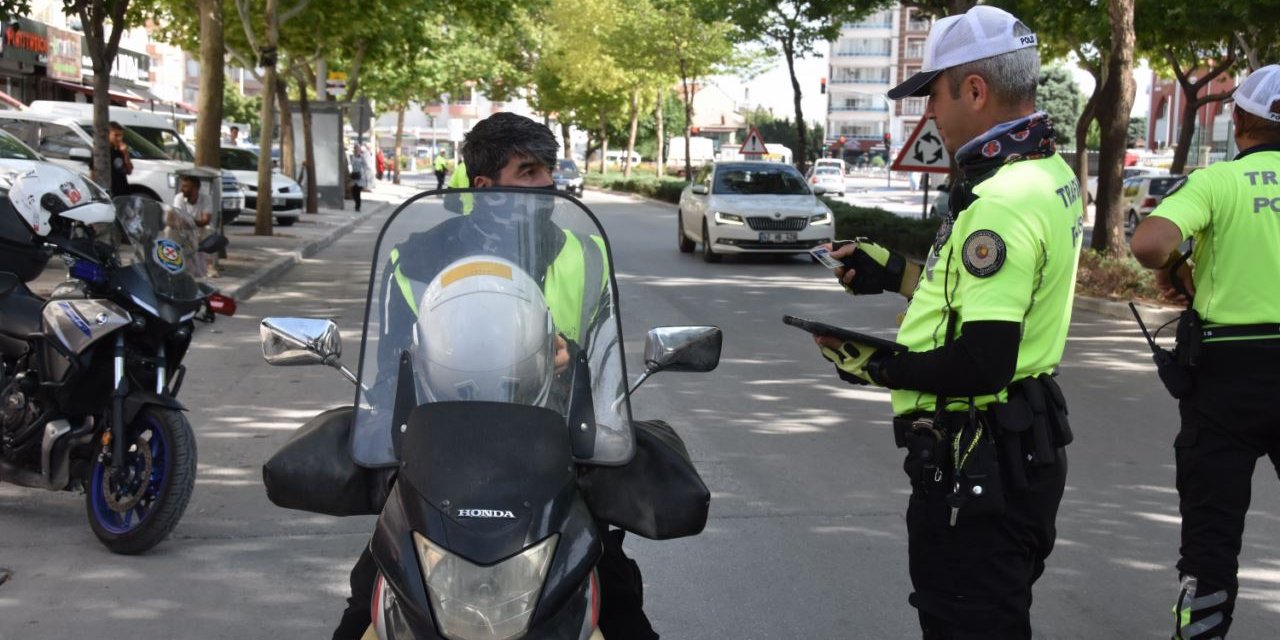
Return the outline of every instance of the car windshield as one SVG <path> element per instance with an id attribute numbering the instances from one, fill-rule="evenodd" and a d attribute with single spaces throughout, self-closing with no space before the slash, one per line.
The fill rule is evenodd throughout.
<path id="1" fill-rule="evenodd" d="M 739 165 L 725 165 L 718 168 L 712 193 L 726 195 L 808 195 L 810 192 L 803 178 L 796 169 L 786 166 L 763 166 L 743 164 Z"/>
<path id="2" fill-rule="evenodd" d="M 840 170 L 830 167 L 819 167 L 816 171 L 817 175 L 836 176 L 838 177 L 840 174 Z"/>
<path id="3" fill-rule="evenodd" d="M 146 160 L 167 160 L 171 159 L 165 152 L 131 129 L 126 127 L 123 132 L 124 140 L 130 151 L 131 158 Z M 84 130 L 91 138 L 94 134 L 92 125 L 83 125 Z"/>
<path id="4" fill-rule="evenodd" d="M 38 161 L 43 160 L 39 155 L 24 144 L 14 136 L 4 131 L 0 131 L 0 158 Z"/>
<path id="5" fill-rule="evenodd" d="M 495 402 L 539 407 L 554 411 L 575 428 L 594 435 L 591 462 L 617 465 L 630 460 L 634 448 L 612 262 L 605 234 L 589 211 L 574 201 L 547 191 L 486 189 L 425 193 L 409 200 L 388 217 L 375 247 L 360 358 L 351 449 L 354 460 L 367 467 L 391 466 L 397 462 L 393 425 L 404 425 L 405 409 L 430 403 Z M 577 267 L 565 266 L 561 250 L 580 250 Z M 570 361 L 556 368 L 552 354 L 564 349 Z"/>
<path id="6" fill-rule="evenodd" d="M 568 174 L 577 173 L 578 170 L 574 161 L 566 159 L 562 159 L 558 161 L 556 171 L 562 173 Z"/>
<path id="7" fill-rule="evenodd" d="M 237 148 L 222 148 L 220 151 L 220 164 L 222 169 L 230 170 L 253 171 L 257 171 L 258 167 L 258 154 L 252 150 Z"/>
<path id="8" fill-rule="evenodd" d="M 1159 178 L 1152 179 L 1149 188 L 1149 194 L 1153 196 L 1162 196 L 1167 195 L 1170 189 L 1180 180 L 1180 176 L 1175 177 Z"/>
<path id="9" fill-rule="evenodd" d="M 183 139 L 172 129 L 156 127 L 130 126 L 126 128 L 132 130 L 156 147 L 164 151 L 170 159 L 188 162 L 194 162 L 194 153 Z"/>

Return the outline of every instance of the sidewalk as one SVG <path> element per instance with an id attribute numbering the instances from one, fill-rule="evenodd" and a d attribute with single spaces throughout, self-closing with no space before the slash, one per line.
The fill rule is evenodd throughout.
<path id="1" fill-rule="evenodd" d="M 239 301 L 249 298 L 265 283 L 281 275 L 294 265 L 328 246 L 371 217 L 389 211 L 418 190 L 385 182 L 378 184 L 376 190 L 364 193 L 362 212 L 355 212 L 353 202 L 347 201 L 343 210 L 321 208 L 317 214 L 305 214 L 293 225 L 287 227 L 276 225 L 272 236 L 255 236 L 253 224 L 234 224 L 226 227 L 225 233 L 228 238 L 227 258 L 218 260 L 220 277 L 205 280 L 221 292 Z M 55 255 L 42 275 L 28 285 L 39 295 L 48 295 L 56 285 L 66 279 L 66 268 L 61 259 Z M 246 213 L 241 219 L 252 220 L 252 216 Z"/>

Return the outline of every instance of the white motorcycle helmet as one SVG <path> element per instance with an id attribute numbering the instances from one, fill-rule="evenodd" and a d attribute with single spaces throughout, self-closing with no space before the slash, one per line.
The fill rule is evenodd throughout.
<path id="1" fill-rule="evenodd" d="M 431 281 L 420 303 L 413 350 L 415 372 L 429 402 L 454 401 L 487 401 L 544 406 L 553 381 L 556 338 L 552 317 L 540 287 L 527 273 L 506 259 L 486 256 L 464 258 L 452 263 Z"/>
<path id="2" fill-rule="evenodd" d="M 9 191 L 10 201 L 21 218 L 38 237 L 46 236 L 52 229 L 52 223 L 55 216 L 88 224 L 101 224 L 115 220 L 115 210 L 106 192 L 86 178 L 67 169 L 51 164 L 46 164 L 16 176 Z"/>

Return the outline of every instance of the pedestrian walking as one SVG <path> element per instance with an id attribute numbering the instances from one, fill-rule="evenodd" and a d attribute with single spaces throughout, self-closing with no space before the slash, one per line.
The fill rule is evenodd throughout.
<path id="1" fill-rule="evenodd" d="M 357 144 L 353 148 L 352 163 L 350 169 L 351 191 L 355 206 L 355 211 L 359 212 L 361 209 L 361 194 L 362 190 L 367 189 L 369 184 L 369 175 L 370 169 L 361 146 Z"/>
<path id="2" fill-rule="evenodd" d="M 110 179 L 111 195 L 115 197 L 126 195 L 130 192 L 127 176 L 132 174 L 133 169 L 129 148 L 124 139 L 124 127 L 117 122 L 111 120 L 108 127 L 108 136 L 111 167 Z"/>
<path id="3" fill-rule="evenodd" d="M 375 161 L 376 165 L 377 180 L 383 180 L 386 169 L 386 159 L 381 148 L 379 148 L 376 153 Z"/>
<path id="4" fill-rule="evenodd" d="M 952 205 L 923 266 L 872 242 L 845 243 L 831 254 L 849 266 L 834 271 L 852 295 L 893 291 L 911 299 L 897 337 L 901 347 L 827 337 L 815 338 L 844 381 L 891 388 L 895 444 L 907 450 L 905 464 L 912 490 L 907 509 L 909 571 L 914 591 L 910 596 L 925 640 L 1006 640 L 1031 638 L 1030 610 L 1033 584 L 1043 572 L 1056 538 L 1055 521 L 1068 470 L 1065 447 L 1071 440 L 1064 399 L 1053 377 L 1063 354 L 1071 313 L 1084 211 L 1075 174 L 1056 152 L 1053 122 L 1035 107 L 1040 64 L 1035 34 L 1013 15 L 984 4 L 935 22 L 928 36 L 923 70 L 888 92 L 889 98 L 929 97 L 926 116 L 935 118 L 963 179 L 952 193 Z"/>
<path id="5" fill-rule="evenodd" d="M 1189 304 L 1179 323 L 1176 359 L 1190 382 L 1190 390 L 1171 388 L 1180 398 L 1181 429 L 1174 439 L 1176 482 L 1182 519 L 1179 571 L 1180 589 L 1174 609 L 1176 640 L 1224 639 L 1231 625 L 1238 589 L 1238 561 L 1256 461 L 1264 455 L 1280 470 L 1280 414 L 1273 403 L 1280 381 L 1280 246 L 1280 110 L 1280 65 L 1273 64 L 1256 70 L 1234 91 L 1232 117 L 1239 154 L 1231 161 L 1215 163 L 1182 179 L 1136 230 L 1130 243 L 1134 256 L 1145 266 L 1156 269 L 1156 283 L 1168 296 Z M 1194 239 L 1190 262 L 1180 254 L 1185 239 Z"/>

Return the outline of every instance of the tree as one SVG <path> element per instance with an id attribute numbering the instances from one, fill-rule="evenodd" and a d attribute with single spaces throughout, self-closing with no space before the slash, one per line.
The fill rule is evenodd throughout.
<path id="1" fill-rule="evenodd" d="M 1073 142 L 1072 129 L 1080 114 L 1083 100 L 1080 92 L 1070 72 L 1059 64 L 1042 70 L 1037 89 L 1037 107 L 1048 114 L 1055 125 L 1059 144 L 1066 146 Z"/>
<path id="2" fill-rule="evenodd" d="M 1145 117 L 1131 117 L 1129 121 L 1128 134 L 1128 146 L 1132 147 L 1136 146 L 1138 141 L 1145 141 L 1147 137 L 1148 127 L 1148 119 Z"/>
<path id="3" fill-rule="evenodd" d="M 101 184 L 110 184 L 111 166 L 108 139 L 110 71 L 117 55 L 121 36 L 130 24 L 126 17 L 129 7 L 129 0 L 63 0 L 64 13 L 76 15 L 81 21 L 94 73 L 93 82 L 93 123 L 94 127 L 93 166 L 93 178 Z M 30 8 L 28 2 L 22 1 L 5 8 L 26 13 Z"/>
<path id="4" fill-rule="evenodd" d="M 796 137 L 798 130 L 789 118 L 776 118 L 768 110 L 759 108 L 747 114 L 747 125 L 756 127 L 767 144 L 780 144 L 797 153 L 801 146 Z M 807 155 L 803 158 L 795 157 L 797 163 L 810 162 L 824 156 L 825 149 L 823 127 L 817 123 L 811 123 L 805 130 L 808 137 L 803 146 Z"/>
<path id="5" fill-rule="evenodd" d="M 256 121 L 260 108 L 261 96 L 249 97 L 240 92 L 239 88 L 231 84 L 224 83 L 222 105 L 223 117 L 233 122 L 247 123 L 250 131 L 243 132 L 245 139 L 257 139 L 260 131 L 260 124 Z"/>
<path id="6" fill-rule="evenodd" d="M 1099 159 L 1098 196 L 1106 199 L 1109 215 L 1106 221 L 1107 230 L 1100 241 L 1096 229 L 1092 247 L 1114 257 L 1124 256 L 1127 251 L 1124 228 L 1125 221 L 1120 211 L 1121 186 L 1130 112 L 1135 98 L 1136 86 L 1132 76 L 1135 46 L 1135 15 L 1134 0 L 1110 0 L 1108 11 L 1111 24 L 1111 44 L 1105 74 L 1104 89 L 1098 100 L 1106 108 L 1099 108 L 1097 114 L 1102 137 Z"/>
<path id="7" fill-rule="evenodd" d="M 806 127 L 802 109 L 802 90 L 795 71 L 795 60 L 816 53 L 816 46 L 837 39 L 843 23 L 856 21 L 890 4 L 884 0 L 791 0 L 784 2 L 773 0 L 739 0 L 732 3 L 731 14 L 741 29 L 741 37 L 761 42 L 771 49 L 781 50 L 786 62 L 792 86 L 796 135 L 795 161 L 802 172 L 805 168 L 808 157 Z"/>

